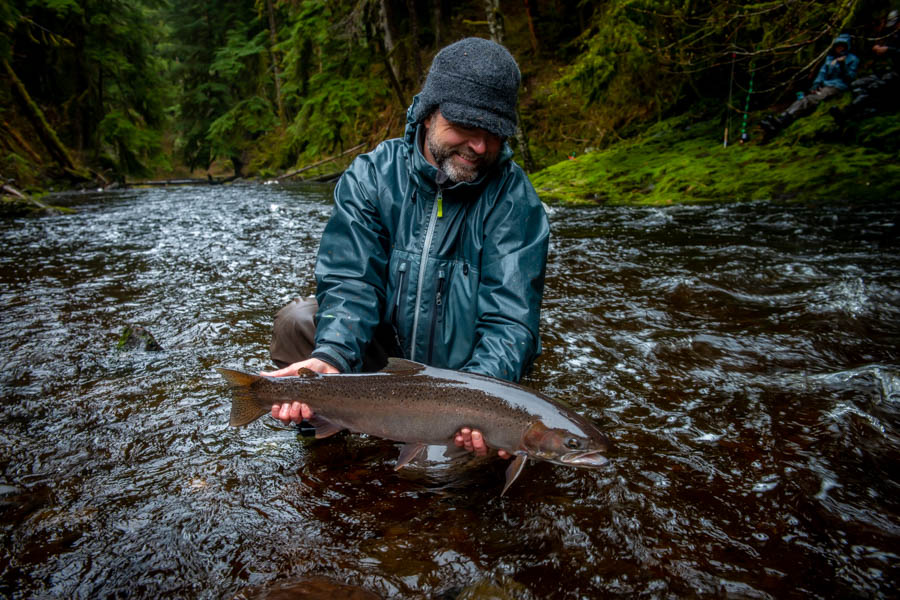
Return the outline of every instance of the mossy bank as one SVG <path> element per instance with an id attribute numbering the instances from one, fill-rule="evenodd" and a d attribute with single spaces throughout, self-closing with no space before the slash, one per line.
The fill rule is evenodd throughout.
<path id="1" fill-rule="evenodd" d="M 858 122 L 837 123 L 824 106 L 811 116 L 797 121 L 771 141 L 764 143 L 757 130 L 750 133 L 756 137 L 743 144 L 733 143 L 724 148 L 722 120 L 697 118 L 686 115 L 669 118 L 646 128 L 643 132 L 598 151 L 591 152 L 549 167 L 530 176 L 542 200 L 552 204 L 631 204 L 660 205 L 717 201 L 768 200 L 812 202 L 826 200 L 896 199 L 900 188 L 900 114 L 873 116 Z M 845 105 L 848 98 L 835 106 Z"/>

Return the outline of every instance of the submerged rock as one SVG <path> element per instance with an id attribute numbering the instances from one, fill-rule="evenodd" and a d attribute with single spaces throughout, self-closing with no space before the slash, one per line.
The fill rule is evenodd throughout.
<path id="1" fill-rule="evenodd" d="M 121 351 L 126 350 L 141 350 L 154 352 L 161 351 L 162 347 L 148 330 L 141 326 L 137 325 L 126 325 L 121 334 L 116 348 Z"/>

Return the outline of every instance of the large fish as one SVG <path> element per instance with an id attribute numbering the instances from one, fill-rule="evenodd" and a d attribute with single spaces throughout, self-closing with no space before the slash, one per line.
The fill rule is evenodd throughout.
<path id="1" fill-rule="evenodd" d="M 306 404 L 316 413 L 311 422 L 319 439 L 346 429 L 405 443 L 395 468 L 401 468 L 417 457 L 429 445 L 445 445 L 454 450 L 454 435 L 464 427 L 480 430 L 488 447 L 504 450 L 515 457 L 506 472 L 505 492 L 521 472 L 529 458 L 575 467 L 597 468 L 608 462 L 602 454 L 611 446 L 609 440 L 589 421 L 538 393 L 519 385 L 481 375 L 432 367 L 393 357 L 382 371 L 366 374 L 323 375 L 304 369 L 295 377 L 268 377 L 219 368 L 234 392 L 230 420 L 231 426 L 243 426 L 270 412 L 272 405 L 298 401 Z"/>

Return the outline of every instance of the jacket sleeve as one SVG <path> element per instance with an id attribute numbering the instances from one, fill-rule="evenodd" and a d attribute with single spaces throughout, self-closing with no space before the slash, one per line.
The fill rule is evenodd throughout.
<path id="1" fill-rule="evenodd" d="M 524 172 L 515 166 L 515 171 L 499 194 L 503 195 L 486 217 L 476 312 L 474 347 L 471 357 L 462 370 L 484 374 L 517 382 L 529 369 L 541 351 L 539 331 L 540 309 L 543 293 L 549 237 L 549 223 L 542 204 Z"/>
<path id="2" fill-rule="evenodd" d="M 388 233 L 376 208 L 377 192 L 377 177 L 371 160 L 365 155 L 355 160 L 338 182 L 334 194 L 335 202 L 332 215 L 322 235 L 316 266 L 318 312 L 317 316 L 316 347 L 312 355 L 332 364 L 344 373 L 357 372 L 361 369 L 363 354 L 380 320 L 381 309 L 385 302 L 385 284 L 389 253 Z"/>

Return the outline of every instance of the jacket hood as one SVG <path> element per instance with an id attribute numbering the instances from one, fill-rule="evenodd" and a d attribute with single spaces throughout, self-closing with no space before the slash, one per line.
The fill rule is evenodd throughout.
<path id="1" fill-rule="evenodd" d="M 840 44 L 844 44 L 846 47 L 846 51 L 849 52 L 851 48 L 851 36 L 848 34 L 839 34 L 834 40 L 832 44 L 832 49 L 836 45 Z"/>

